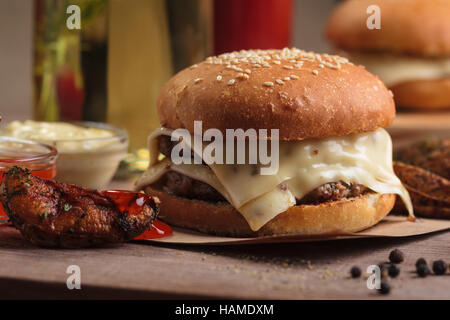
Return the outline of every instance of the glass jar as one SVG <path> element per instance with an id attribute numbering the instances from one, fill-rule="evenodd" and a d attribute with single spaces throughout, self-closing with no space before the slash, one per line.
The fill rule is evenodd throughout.
<path id="1" fill-rule="evenodd" d="M 51 179 L 55 177 L 57 172 L 56 167 L 57 151 L 54 147 L 29 140 L 0 136 L 0 183 L 3 177 L 3 173 L 16 166 L 30 170 L 31 174 L 47 179 Z M 4 222 L 8 219 L 1 204 L 0 205 L 0 223 Z"/>

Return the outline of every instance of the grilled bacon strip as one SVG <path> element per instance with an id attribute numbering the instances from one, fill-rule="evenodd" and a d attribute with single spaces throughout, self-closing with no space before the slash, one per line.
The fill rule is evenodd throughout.
<path id="1" fill-rule="evenodd" d="M 0 200 L 13 225 L 19 230 L 25 238 L 37 245 L 47 247 L 54 247 L 77 248 L 94 246 L 107 243 L 118 243 L 131 240 L 149 228 L 158 213 L 157 199 L 153 198 L 143 206 L 139 213 L 121 212 L 112 199 L 97 192 L 83 187 L 46 180 L 31 175 L 30 171 L 15 167 L 4 173 L 0 189 Z"/>

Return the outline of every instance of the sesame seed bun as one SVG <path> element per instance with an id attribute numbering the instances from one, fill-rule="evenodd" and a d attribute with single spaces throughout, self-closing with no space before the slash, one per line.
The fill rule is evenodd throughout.
<path id="1" fill-rule="evenodd" d="M 450 1 L 446 0 L 349 0 L 338 5 L 331 15 L 326 28 L 327 38 L 338 47 L 350 51 L 379 51 L 402 54 L 409 54 L 427 57 L 450 57 Z M 370 5 L 379 5 L 381 13 L 381 29 L 368 30 L 366 22 L 370 15 L 365 11 Z"/>
<path id="2" fill-rule="evenodd" d="M 361 231 L 374 225 L 384 218 L 394 206 L 396 196 L 392 194 L 386 194 L 370 193 L 359 197 L 327 202 L 316 205 L 305 205 L 295 206 L 278 215 L 256 232 L 252 231 L 244 218 L 233 206 L 223 203 L 213 203 L 177 197 L 147 186 L 145 192 L 161 199 L 160 210 L 160 218 L 172 225 L 202 232 L 224 236 L 245 237 L 292 234 L 299 235 L 322 235 Z"/>
<path id="3" fill-rule="evenodd" d="M 295 49 L 274 50 L 241 51 L 209 58 L 205 61 L 184 70 L 172 77 L 162 90 L 157 101 L 157 108 L 162 125 L 172 129 L 185 128 L 193 132 L 194 120 L 202 120 L 203 129 L 216 128 L 224 132 L 230 128 L 279 129 L 280 140 L 296 140 L 344 135 L 374 130 L 381 126 L 386 126 L 393 122 L 395 111 L 392 95 L 378 78 L 361 67 L 348 63 L 346 59 L 336 56 L 322 55 Z"/>
<path id="4" fill-rule="evenodd" d="M 430 110 L 431 111 L 450 108 L 450 78 L 445 79 L 427 80 L 419 80 L 404 82 L 390 88 L 394 93 L 395 100 L 398 105 L 405 108 L 418 109 L 422 111 Z"/>

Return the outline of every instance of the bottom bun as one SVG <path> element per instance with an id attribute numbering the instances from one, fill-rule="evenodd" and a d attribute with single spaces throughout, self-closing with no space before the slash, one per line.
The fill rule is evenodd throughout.
<path id="1" fill-rule="evenodd" d="M 445 79 L 429 80 L 418 80 L 401 83 L 390 88 L 392 90 L 396 104 L 401 107 L 425 110 L 450 109 L 450 78 Z"/>
<path id="2" fill-rule="evenodd" d="M 211 203 L 198 200 L 192 200 L 171 195 L 148 186 L 144 189 L 146 193 L 156 196 L 161 200 L 159 217 L 171 225 L 222 236 L 247 237 L 294 234 L 299 235 L 318 235 L 344 233 L 361 231 L 374 225 L 384 218 L 394 206 L 396 195 L 392 194 L 385 194 L 369 193 L 359 197 L 324 203 L 316 205 L 301 205 L 292 207 L 281 213 L 256 232 L 252 231 L 243 216 L 233 207 L 227 203 Z"/>

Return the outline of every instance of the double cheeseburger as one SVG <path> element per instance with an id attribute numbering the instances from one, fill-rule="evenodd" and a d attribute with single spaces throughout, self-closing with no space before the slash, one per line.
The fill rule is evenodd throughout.
<path id="1" fill-rule="evenodd" d="M 150 167 L 137 182 L 137 188 L 161 199 L 160 217 L 172 225 L 218 235 L 243 237 L 287 234 L 316 235 L 358 231 L 374 225 L 389 213 L 398 194 L 412 213 L 409 196 L 392 170 L 392 148 L 390 136 L 382 127 L 390 124 L 394 120 L 395 110 L 392 95 L 377 77 L 341 57 L 302 51 L 295 49 L 243 51 L 212 57 L 177 74 L 164 86 L 156 104 L 162 127 L 149 135 Z M 174 129 L 184 128 L 194 135 L 194 121 L 202 121 L 202 131 L 213 128 L 220 130 L 225 137 L 226 129 L 279 129 L 279 169 L 275 174 L 263 175 L 250 164 L 176 164 L 171 161 L 172 150 L 177 142 L 170 138 Z"/>
<path id="2" fill-rule="evenodd" d="M 339 49 L 343 51 L 338 53 L 345 56 L 356 64 L 362 64 L 371 72 L 379 76 L 386 85 L 393 91 L 397 106 L 426 110 L 436 110 L 450 108 L 450 0 L 349 0 L 339 4 L 330 16 L 326 30 L 327 37 Z M 377 5 L 380 9 L 380 29 L 369 29 L 366 21 L 373 22 L 371 16 L 375 11 L 366 12 L 370 5 Z"/>

